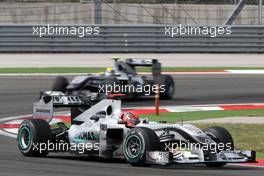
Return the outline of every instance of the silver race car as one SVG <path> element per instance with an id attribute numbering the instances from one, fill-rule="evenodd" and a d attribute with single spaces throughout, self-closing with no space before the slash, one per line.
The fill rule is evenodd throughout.
<path id="1" fill-rule="evenodd" d="M 130 164 L 134 166 L 161 165 L 166 165 L 180 163 L 204 163 L 208 166 L 218 167 L 230 163 L 255 162 L 255 151 L 245 150 L 235 150 L 233 140 L 231 135 L 226 129 L 216 126 L 202 130 L 190 124 L 174 124 L 163 122 L 158 123 L 139 118 L 138 115 L 121 109 L 121 100 L 105 99 L 93 105 L 91 97 L 73 96 L 69 96 L 59 92 L 44 92 L 39 101 L 34 104 L 33 113 L 35 118 L 23 121 L 18 131 L 18 147 L 21 153 L 25 156 L 35 156 L 44 157 L 50 152 L 71 152 L 91 156 L 96 156 L 104 158 L 123 158 Z M 54 118 L 54 109 L 61 107 L 79 107 L 82 106 L 89 106 L 88 109 L 74 119 L 80 122 L 79 124 L 66 124 L 62 122 L 57 122 Z"/>

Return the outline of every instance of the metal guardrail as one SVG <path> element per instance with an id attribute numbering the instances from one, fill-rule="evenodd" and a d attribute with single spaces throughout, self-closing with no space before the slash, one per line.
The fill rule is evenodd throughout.
<path id="1" fill-rule="evenodd" d="M 151 52 L 162 53 L 192 52 L 201 53 L 220 53 L 224 52 L 231 53 L 264 53 L 264 26 L 238 26 L 232 27 L 232 35 L 223 35 L 213 38 L 206 35 L 185 35 L 174 37 L 173 38 L 165 35 L 164 26 L 104 26 L 100 26 L 100 34 L 96 35 L 88 36 L 81 38 L 77 36 L 67 36 L 63 35 L 59 36 L 46 36 L 41 38 L 32 34 L 33 32 L 32 26 L 10 25 L 8 26 L 0 26 L 0 52 L 41 52 L 45 53 L 60 52 L 84 52 L 89 53 L 96 52 L 103 53 L 110 52 L 125 53 L 134 52 L 147 53 Z"/>

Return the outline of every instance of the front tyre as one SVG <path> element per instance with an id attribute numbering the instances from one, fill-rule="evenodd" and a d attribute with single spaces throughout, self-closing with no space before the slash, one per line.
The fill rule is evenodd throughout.
<path id="1" fill-rule="evenodd" d="M 144 127 L 137 127 L 131 129 L 126 136 L 122 145 L 123 153 L 124 157 L 127 162 L 133 166 L 146 166 L 145 160 L 147 151 L 153 151 L 160 150 L 160 146 L 159 139 L 155 132 L 152 130 L 148 128 Z"/>
<path id="2" fill-rule="evenodd" d="M 24 120 L 21 124 L 18 130 L 18 137 L 17 135 L 18 147 L 19 151 L 25 156 L 38 157 L 43 157 L 47 155 L 48 153 L 48 142 L 51 138 L 51 130 L 49 124 L 45 120 L 39 119 L 32 119 L 30 120 Z"/>
<path id="3" fill-rule="evenodd" d="M 224 144 L 225 148 L 222 150 L 234 150 L 234 142 L 232 136 L 228 130 L 222 127 L 216 126 L 212 126 L 214 127 L 210 127 L 204 130 L 204 132 L 218 144 L 220 144 L 218 143 Z M 213 163 L 206 163 L 207 166 L 212 167 L 220 167 L 225 165 L 228 163 L 215 163 L 211 162 Z"/>

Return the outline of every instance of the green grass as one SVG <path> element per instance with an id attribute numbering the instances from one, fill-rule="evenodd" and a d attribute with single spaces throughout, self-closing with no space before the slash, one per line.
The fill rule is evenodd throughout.
<path id="1" fill-rule="evenodd" d="M 102 67 L 28 67 L 26 68 L 0 68 L 0 74 L 14 74 L 21 73 L 25 74 L 38 73 L 91 73 L 102 72 L 106 69 Z M 228 70 L 248 70 L 252 69 L 255 70 L 264 69 L 264 67 L 163 67 L 162 70 L 165 71 L 187 71 L 185 72 L 192 71 L 209 71 Z M 152 68 L 148 67 L 139 67 L 136 71 L 143 72 L 150 72 Z"/>
<path id="2" fill-rule="evenodd" d="M 264 159 L 264 152 L 260 153 L 258 151 L 257 156 L 257 158 L 261 158 Z"/>
<path id="3" fill-rule="evenodd" d="M 253 110 L 236 110 L 216 111 L 208 111 L 188 112 L 171 112 L 161 113 L 160 116 L 157 116 L 153 114 L 147 115 L 140 115 L 140 117 L 145 118 L 156 121 L 162 121 L 160 120 L 171 122 L 178 122 L 184 120 L 182 121 L 199 120 L 213 118 L 231 117 L 238 116 L 252 116 L 256 117 L 260 116 L 264 117 L 264 109 L 257 109 Z"/>

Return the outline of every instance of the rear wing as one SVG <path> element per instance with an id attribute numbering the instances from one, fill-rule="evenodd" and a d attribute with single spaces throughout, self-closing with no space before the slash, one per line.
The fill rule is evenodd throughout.
<path id="1" fill-rule="evenodd" d="M 125 60 L 126 63 L 131 66 L 146 66 L 144 67 L 152 66 L 154 64 L 158 63 L 158 59 L 147 59 L 133 58 L 129 58 Z"/>
<path id="2" fill-rule="evenodd" d="M 135 67 L 138 66 L 148 67 L 152 67 L 152 75 L 155 77 L 159 77 L 161 74 L 161 63 L 157 60 L 159 59 L 144 59 L 128 58 L 130 59 L 126 59 L 125 61 L 134 71 L 135 69 Z"/>
<path id="3" fill-rule="evenodd" d="M 40 98 L 38 102 L 34 102 L 33 105 L 33 118 L 40 118 L 45 120 L 49 122 L 53 117 L 54 112 L 54 108 L 67 107 L 84 107 L 90 106 L 91 102 L 91 101 L 90 97 L 82 96 L 69 96 L 62 94 L 64 93 L 56 92 L 49 92 L 48 94 L 46 93 L 40 96 Z"/>

